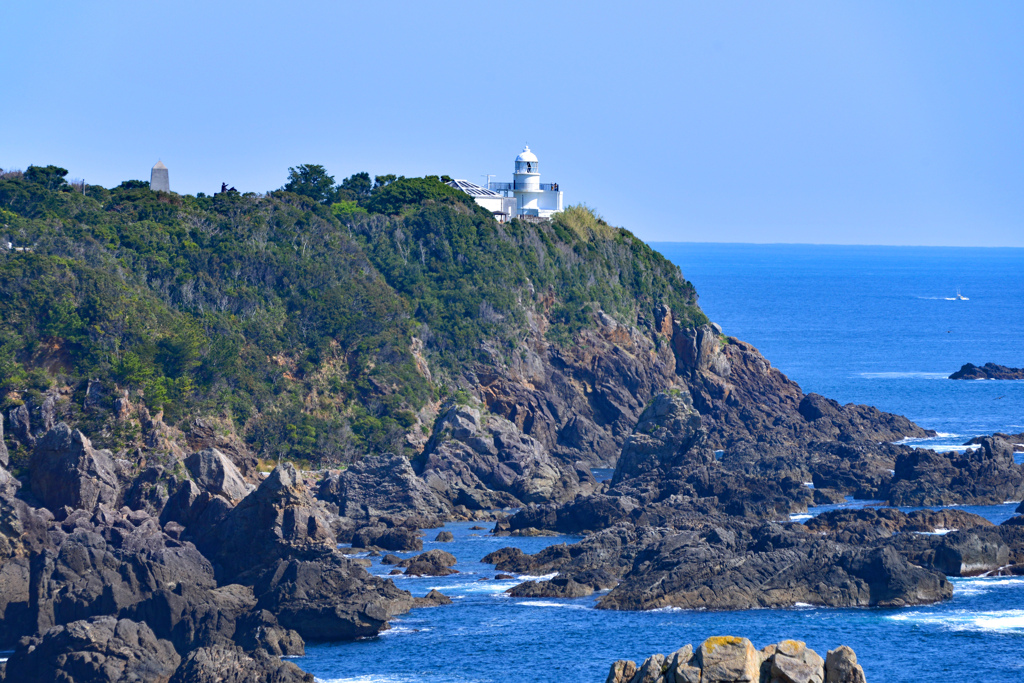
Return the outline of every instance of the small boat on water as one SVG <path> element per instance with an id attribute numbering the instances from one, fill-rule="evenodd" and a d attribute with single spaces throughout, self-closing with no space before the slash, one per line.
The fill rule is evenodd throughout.
<path id="1" fill-rule="evenodd" d="M 962 295 L 960 290 L 961 289 L 957 288 L 956 295 L 955 297 L 945 297 L 945 300 L 950 301 L 967 301 L 970 299 Z"/>

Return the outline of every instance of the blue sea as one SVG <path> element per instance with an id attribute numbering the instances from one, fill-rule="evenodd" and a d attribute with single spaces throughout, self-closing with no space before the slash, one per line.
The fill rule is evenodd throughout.
<path id="1" fill-rule="evenodd" d="M 427 530 L 425 549 L 439 547 L 459 557 L 459 574 L 442 578 L 396 578 L 397 585 L 421 596 L 435 587 L 454 599 L 453 606 L 418 610 L 394 620 L 392 629 L 376 638 L 352 643 L 307 645 L 307 655 L 294 661 L 322 681 L 531 683 L 550 681 L 602 682 L 613 659 L 641 659 L 723 634 L 746 636 L 758 647 L 787 638 L 802 639 L 821 654 L 842 643 L 854 647 L 870 683 L 907 683 L 925 681 L 1004 683 L 1024 681 L 1024 577 L 954 579 L 954 598 L 938 605 L 900 609 L 824 609 L 809 607 L 782 610 L 613 612 L 594 610 L 595 597 L 572 600 L 527 600 L 507 597 L 503 592 L 520 580 L 495 581 L 493 568 L 478 561 L 490 551 L 512 545 L 533 553 L 552 543 L 573 543 L 577 538 L 496 538 L 463 523 L 447 525 L 457 539 L 452 543 L 433 543 L 437 530 Z M 705 244 L 656 244 L 698 288 L 703 309 L 731 335 L 755 344 L 771 362 L 804 388 L 846 402 L 866 403 L 905 415 L 941 435 L 922 444 L 934 448 L 960 447 L 969 437 L 995 431 L 1024 432 L 1024 382 L 945 380 L 965 362 L 1024 366 L 1024 250 Z M 966 507 L 997 523 L 1012 515 L 1016 501 L 992 507 Z M 385 576 L 390 569 L 375 562 L 370 571 Z M 951 301 L 958 288 L 969 301 Z"/>

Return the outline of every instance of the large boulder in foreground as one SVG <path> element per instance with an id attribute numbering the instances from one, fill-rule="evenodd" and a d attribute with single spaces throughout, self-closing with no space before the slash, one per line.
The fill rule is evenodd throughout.
<path id="1" fill-rule="evenodd" d="M 170 680 L 180 662 L 180 658 L 170 641 L 158 639 L 146 624 L 108 616 L 59 625 L 23 642 L 7 661 L 4 681 L 60 681 L 70 683 L 127 683 L 133 681 L 149 683 L 165 683 Z"/>
<path id="2" fill-rule="evenodd" d="M 118 497 L 119 487 L 116 466 L 110 451 L 94 449 L 89 439 L 80 430 L 72 430 L 66 423 L 61 423 L 52 429 L 37 443 L 30 460 L 30 485 L 33 493 L 49 509 L 56 511 L 66 507 L 91 511 L 99 504 L 115 505 Z"/>
<path id="3" fill-rule="evenodd" d="M 637 667 L 636 662 L 621 660 L 613 663 L 605 683 L 865 683 L 865 677 L 852 649 L 843 645 L 828 652 L 824 659 L 802 641 L 788 640 L 757 650 L 748 639 L 731 636 L 715 636 L 708 639 L 695 650 L 689 644 L 668 655 L 654 654 Z"/>

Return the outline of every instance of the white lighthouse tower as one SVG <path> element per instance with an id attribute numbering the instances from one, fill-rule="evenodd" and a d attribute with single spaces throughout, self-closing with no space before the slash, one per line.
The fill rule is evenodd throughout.
<path id="1" fill-rule="evenodd" d="M 563 210 L 563 195 L 557 183 L 541 184 L 538 158 L 527 145 L 516 158 L 513 182 L 489 182 L 486 189 L 463 180 L 453 180 L 447 184 L 473 196 L 476 202 L 492 211 L 500 221 L 516 217 L 546 218 Z"/>
<path id="2" fill-rule="evenodd" d="M 541 184 L 538 158 L 527 145 L 521 153 L 516 157 L 514 177 L 512 185 L 513 193 L 517 200 L 518 215 L 546 217 L 562 210 L 562 194 L 557 184 Z"/>

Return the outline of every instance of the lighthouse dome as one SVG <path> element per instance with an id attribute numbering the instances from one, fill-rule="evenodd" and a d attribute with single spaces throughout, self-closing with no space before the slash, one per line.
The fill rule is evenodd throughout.
<path id="1" fill-rule="evenodd" d="M 532 153 L 528 145 L 526 145 L 521 153 L 517 156 L 516 161 L 519 162 L 537 162 L 538 160 L 535 154 Z"/>
<path id="2" fill-rule="evenodd" d="M 156 170 L 165 170 L 168 168 L 162 163 L 163 162 L 158 160 L 158 162 L 154 165 L 153 169 Z"/>

